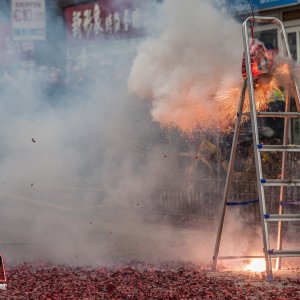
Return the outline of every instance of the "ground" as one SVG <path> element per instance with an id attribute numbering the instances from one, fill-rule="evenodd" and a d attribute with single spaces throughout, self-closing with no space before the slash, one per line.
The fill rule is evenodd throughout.
<path id="1" fill-rule="evenodd" d="M 73 267 L 60 265 L 40 264 L 22 264 L 14 266 L 8 266 L 7 273 L 7 282 L 8 286 L 6 291 L 0 291 L 0 299 L 16 300 L 29 299 L 36 300 L 40 299 L 51 300 L 71 299 L 82 300 L 111 299 L 241 299 L 274 299 L 281 300 L 300 299 L 300 270 L 290 270 L 276 274 L 273 282 L 267 282 L 263 276 L 259 273 L 240 272 L 223 269 L 216 273 L 211 271 L 207 266 L 200 266 L 191 264 L 175 262 L 162 263 L 158 265 L 148 264 L 137 261 L 125 265 L 110 267 Z"/>
<path id="2" fill-rule="evenodd" d="M 38 206 L 30 197 L 4 197 L 5 209 L 0 211 L 0 252 L 3 256 L 7 273 L 7 291 L 0 290 L 0 300 L 54 300 L 147 299 L 246 299 L 281 300 L 300 299 L 300 269 L 291 270 L 281 273 L 281 278 L 276 272 L 274 281 L 270 283 L 265 280 L 261 273 L 248 273 L 221 268 L 217 273 L 211 272 L 208 264 L 212 262 L 213 249 L 215 241 L 216 226 L 195 222 L 186 224 L 184 220 L 175 224 L 168 220 L 164 223 L 151 220 L 146 222 L 140 219 L 139 214 L 131 209 L 115 204 L 83 207 L 78 199 L 78 211 L 67 205 L 61 208 L 58 203 L 47 201 Z M 231 228 L 222 239 L 221 255 L 257 255 L 262 248 L 261 239 L 254 239 L 252 235 L 245 231 L 245 227 L 237 226 L 235 218 L 228 218 L 231 222 L 227 227 Z M 38 216 L 40 221 L 38 225 L 22 212 L 30 210 L 30 216 Z M 138 210 L 143 210 L 143 203 L 139 202 Z M 46 191 L 40 190 L 41 196 L 47 195 Z M 15 210 L 21 213 L 13 219 Z M 289 249 L 298 249 L 297 245 L 293 245 Z M 168 263 L 156 263 L 157 259 Z M 49 212 L 56 218 L 49 218 Z M 73 207 L 77 208 L 77 203 L 72 203 Z M 35 263 L 39 261 L 52 263 Z M 295 268 L 294 262 L 289 265 Z"/>

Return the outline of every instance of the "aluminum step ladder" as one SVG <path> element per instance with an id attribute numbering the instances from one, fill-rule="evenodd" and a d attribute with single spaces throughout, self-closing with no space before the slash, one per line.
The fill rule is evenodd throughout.
<path id="1" fill-rule="evenodd" d="M 291 93 L 288 92 L 285 99 L 285 112 L 256 112 L 254 88 L 252 70 L 251 66 L 249 33 L 252 26 L 252 33 L 254 25 L 259 24 L 272 24 L 276 26 L 279 31 L 283 49 L 283 54 L 292 62 L 286 34 L 282 22 L 276 18 L 270 17 L 250 17 L 242 24 L 243 39 L 245 58 L 247 77 L 244 82 L 241 92 L 230 158 L 223 199 L 223 205 L 216 239 L 212 266 L 212 270 L 216 271 L 218 260 L 223 259 L 236 259 L 265 258 L 266 264 L 266 276 L 268 280 L 273 280 L 272 263 L 272 259 L 276 257 L 276 268 L 281 269 L 281 257 L 293 257 L 300 256 L 300 250 L 286 250 L 282 249 L 282 222 L 295 221 L 300 221 L 300 214 L 284 214 L 285 192 L 287 187 L 296 186 L 300 186 L 300 179 L 287 179 L 287 152 L 300 152 L 300 145 L 289 145 L 289 136 L 290 120 L 293 118 L 300 118 L 299 88 L 293 70 L 292 65 L 289 65 L 291 74 L 289 83 L 291 88 Z M 250 114 L 250 118 L 252 129 L 258 196 L 257 202 L 259 203 L 261 224 L 263 241 L 263 255 L 253 256 L 219 256 L 219 251 L 226 209 L 228 205 L 235 205 L 228 201 L 229 193 L 229 187 L 232 180 L 240 127 L 242 118 L 245 114 Z M 265 118 L 284 118 L 283 145 L 265 145 L 260 143 L 257 119 L 262 117 Z M 264 151 L 282 153 L 281 174 L 281 179 L 268 179 L 263 177 L 263 171 L 261 155 Z M 267 186 L 280 186 L 279 204 L 279 209 L 278 214 L 269 214 L 266 205 L 264 188 Z M 269 238 L 269 230 L 268 226 L 270 222 L 278 222 L 277 241 L 277 245 L 276 249 L 271 249 Z M 248 91 L 250 108 L 250 112 L 246 113 L 243 112 L 246 89 Z M 295 112 L 290 111 L 290 99 L 292 95 L 295 99 L 297 111 Z M 241 204 L 255 203 L 253 199 Z"/>

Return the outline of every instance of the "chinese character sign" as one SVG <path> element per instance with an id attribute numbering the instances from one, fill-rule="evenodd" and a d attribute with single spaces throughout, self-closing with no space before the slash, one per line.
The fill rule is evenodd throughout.
<path id="1" fill-rule="evenodd" d="M 298 4 L 300 2 L 297 0 L 251 0 L 252 5 L 255 11 L 263 9 L 269 9 L 283 6 L 292 5 Z M 227 5 L 233 13 L 246 13 L 248 14 L 251 13 L 251 9 L 250 5 L 249 0 L 226 0 Z"/>
<path id="2" fill-rule="evenodd" d="M 31 41 L 46 40 L 46 21 L 45 0 L 11 0 L 11 9 L 12 29 L 13 39 L 16 41 Z"/>
<path id="3" fill-rule="evenodd" d="M 270 8 L 280 6 L 288 5 L 293 4 L 297 4 L 298 2 L 298 0 L 252 0 L 252 2 L 255 8 L 260 9 Z"/>
<path id="4" fill-rule="evenodd" d="M 141 33 L 140 8 L 132 6 L 129 0 L 127 5 L 115 5 L 113 0 L 108 2 L 106 1 L 97 0 L 89 3 L 67 7 L 64 12 L 68 43 L 77 44 L 81 41 L 88 40 L 86 39 L 93 40 L 103 37 L 128 38 L 142 34 Z"/>

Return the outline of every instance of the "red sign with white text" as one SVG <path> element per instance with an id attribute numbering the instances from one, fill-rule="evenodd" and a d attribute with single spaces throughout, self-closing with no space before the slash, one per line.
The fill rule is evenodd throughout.
<path id="1" fill-rule="evenodd" d="M 108 1 L 102 0 L 94 0 L 94 1 L 83 4 L 71 6 L 64 9 L 65 25 L 66 25 L 67 43 L 71 46 L 79 46 L 88 40 L 98 40 L 102 38 L 128 38 L 137 37 L 142 34 L 141 21 L 141 10 L 130 1 L 124 1 L 112 0 Z"/>

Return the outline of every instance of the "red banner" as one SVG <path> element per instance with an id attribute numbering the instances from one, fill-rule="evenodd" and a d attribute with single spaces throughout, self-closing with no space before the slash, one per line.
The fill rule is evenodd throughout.
<path id="1" fill-rule="evenodd" d="M 97 40 L 101 38 L 130 38 L 139 36 L 142 34 L 141 23 L 141 13 L 140 8 L 135 6 L 131 1 L 124 1 L 112 0 L 108 1 L 102 0 L 95 0 L 88 3 L 67 7 L 64 9 L 64 13 L 66 29 L 67 41 L 70 46 L 82 45 L 82 42 L 86 42 L 88 40 Z"/>

